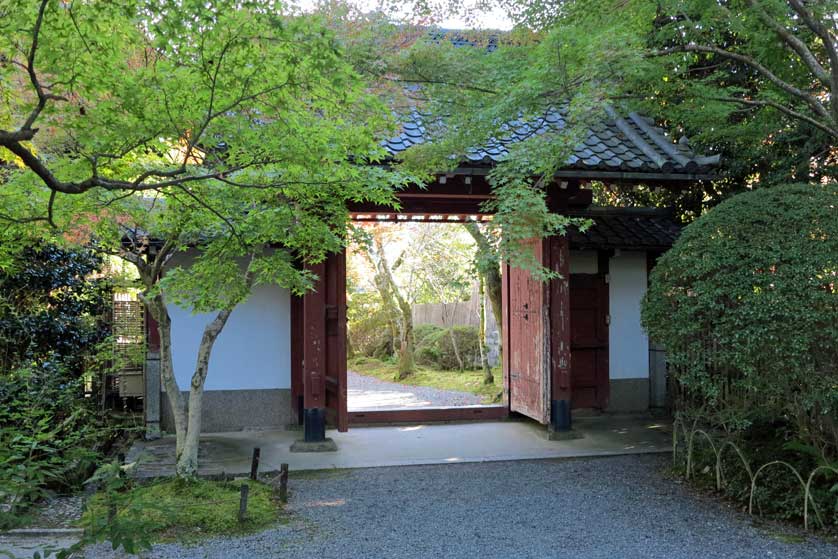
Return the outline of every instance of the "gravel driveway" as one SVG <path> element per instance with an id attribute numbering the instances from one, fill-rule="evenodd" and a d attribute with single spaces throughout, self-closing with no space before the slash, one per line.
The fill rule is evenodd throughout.
<path id="1" fill-rule="evenodd" d="M 482 463 L 336 471 L 291 478 L 291 506 L 296 518 L 289 524 L 257 535 L 227 540 L 213 540 L 191 548 L 174 545 L 156 546 L 148 558 L 274 558 L 374 559 L 397 558 L 434 559 L 441 558 L 519 559 L 530 558 L 638 559 L 721 558 L 838 558 L 838 547 L 812 538 L 804 543 L 785 543 L 770 528 L 756 528 L 750 519 L 713 500 L 692 496 L 682 485 L 661 476 L 668 463 L 665 457 L 647 455 L 585 460 Z M 100 547 L 87 558 L 113 557 L 107 548 Z"/>
<path id="2" fill-rule="evenodd" d="M 349 411 L 366 411 L 407 408 L 430 407 L 440 407 L 474 405 L 479 405 L 483 402 L 481 397 L 472 393 L 439 389 L 430 387 L 405 385 L 400 383 L 384 381 L 373 377 L 361 375 L 352 371 L 347 371 L 347 384 L 348 388 L 347 405 Z"/>

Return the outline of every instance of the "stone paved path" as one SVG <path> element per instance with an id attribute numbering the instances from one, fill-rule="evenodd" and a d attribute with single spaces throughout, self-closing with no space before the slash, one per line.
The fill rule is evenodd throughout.
<path id="1" fill-rule="evenodd" d="M 414 386 L 381 380 L 374 377 L 365 376 L 349 370 L 347 374 L 348 398 L 348 411 L 366 411 L 430 407 L 441 407 L 479 405 L 483 402 L 481 396 L 466 392 L 453 391 L 421 386 Z"/>

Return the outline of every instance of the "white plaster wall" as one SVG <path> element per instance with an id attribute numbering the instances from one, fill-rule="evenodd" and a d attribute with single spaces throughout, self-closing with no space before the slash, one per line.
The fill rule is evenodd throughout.
<path id="1" fill-rule="evenodd" d="M 235 308 L 214 346 L 205 385 L 205 390 L 284 389 L 290 389 L 290 294 L 288 290 L 272 285 L 256 286 L 249 298 Z M 194 314 L 189 310 L 170 305 L 169 311 L 172 321 L 173 366 L 180 390 L 188 390 L 204 326 L 215 315 L 211 314 Z M 186 264 L 189 259 L 183 258 L 177 263 Z"/>
<path id="2" fill-rule="evenodd" d="M 591 250 L 583 251 L 570 251 L 569 268 L 571 274 L 598 274 L 598 255 L 597 251 Z"/>
<path id="3" fill-rule="evenodd" d="M 649 378 L 649 341 L 640 321 L 641 302 L 647 287 L 647 262 L 645 252 L 632 252 L 622 251 L 620 255 L 611 257 L 609 263 L 609 310 L 610 318 L 609 341 L 609 366 L 611 379 Z"/>

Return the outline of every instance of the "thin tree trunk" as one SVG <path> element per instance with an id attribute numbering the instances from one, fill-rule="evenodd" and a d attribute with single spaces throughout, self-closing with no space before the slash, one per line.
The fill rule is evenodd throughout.
<path id="1" fill-rule="evenodd" d="M 198 467 L 198 454 L 201 429 L 204 386 L 208 371 L 209 362 L 214 344 L 224 327 L 233 309 L 224 309 L 218 313 L 212 321 L 205 326 L 197 357 L 195 370 L 191 379 L 188 410 L 188 421 L 183 448 L 178 458 L 176 472 L 179 477 L 193 477 L 197 475 Z"/>
<path id="2" fill-rule="evenodd" d="M 492 245 L 489 238 L 484 234 L 477 223 L 468 222 L 463 225 L 477 243 L 477 269 L 485 283 L 485 290 L 489 298 L 497 327 L 502 339 L 502 279 L 500 269 L 500 260 L 496 250 Z"/>
<path id="3" fill-rule="evenodd" d="M 173 369 L 172 350 L 171 322 L 164 296 L 159 293 L 150 298 L 146 295 L 155 287 L 161 274 L 164 260 L 162 255 L 151 265 L 143 261 L 138 256 L 129 254 L 123 257 L 135 265 L 146 288 L 143 298 L 150 312 L 157 323 L 160 340 L 161 381 L 172 409 L 176 438 L 176 472 L 179 477 L 194 477 L 198 470 L 198 449 L 201 431 L 203 392 L 212 350 L 215 342 L 225 326 L 233 308 L 222 309 L 210 323 L 205 326 L 197 357 L 195 370 L 191 380 L 188 404 L 179 388 Z M 253 286 L 254 276 L 251 268 L 256 256 L 252 255 L 245 274 L 245 282 L 249 289 Z"/>
<path id="4" fill-rule="evenodd" d="M 479 304 L 479 318 L 478 341 L 481 365 L 484 375 L 483 383 L 487 385 L 494 384 L 494 377 L 488 362 L 488 349 L 486 346 L 486 324 L 485 291 L 484 280 L 482 276 L 479 277 L 479 288 L 478 292 Z"/>
<path id="5" fill-rule="evenodd" d="M 160 342 L 160 364 L 161 382 L 170 405 L 174 421 L 176 440 L 176 460 L 179 460 L 183 450 L 187 428 L 187 416 L 186 403 L 177 383 L 173 368 L 171 332 L 171 321 L 165 300 L 160 293 L 149 299 L 145 299 L 148 308 L 157 323 Z"/>
<path id="6" fill-rule="evenodd" d="M 450 323 L 454 321 L 447 320 L 446 316 L 448 312 L 446 309 L 447 304 L 442 302 L 442 317 L 444 326 L 447 328 L 452 344 L 453 351 L 458 365 L 458 369 L 461 373 L 465 368 L 464 363 L 460 353 L 458 344 L 454 330 L 453 324 Z"/>
<path id="7" fill-rule="evenodd" d="M 396 380 L 403 380 L 415 371 L 414 344 L 414 337 L 412 315 L 412 310 L 410 306 L 402 296 L 396 290 L 394 294 L 398 302 L 401 313 L 401 330 L 398 374 Z"/>
<path id="8" fill-rule="evenodd" d="M 398 367 L 395 380 L 403 380 L 415 371 L 414 344 L 414 337 L 411 305 L 407 301 L 401 294 L 396 284 L 386 258 L 383 241 L 379 230 L 373 229 L 373 246 L 368 248 L 366 255 L 376 272 L 374 281 L 385 306 L 398 316 L 399 336 L 399 346 L 394 348 L 398 353 Z"/>

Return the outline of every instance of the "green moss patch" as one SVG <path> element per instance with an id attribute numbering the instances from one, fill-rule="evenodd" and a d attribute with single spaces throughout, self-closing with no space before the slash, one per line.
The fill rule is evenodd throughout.
<path id="1" fill-rule="evenodd" d="M 88 528 L 102 525 L 113 511 L 112 504 L 116 504 L 116 520 L 120 525 L 142 531 L 152 541 L 187 541 L 204 537 L 242 534 L 261 530 L 286 519 L 274 490 L 271 486 L 253 481 L 239 482 L 171 479 L 133 487 L 114 496 L 98 494 L 91 499 L 81 523 Z M 244 522 L 239 522 L 240 486 L 245 482 L 249 487 L 247 512 Z"/>

